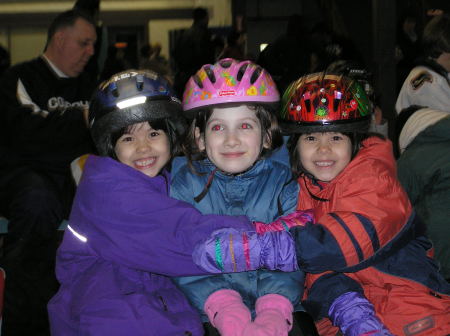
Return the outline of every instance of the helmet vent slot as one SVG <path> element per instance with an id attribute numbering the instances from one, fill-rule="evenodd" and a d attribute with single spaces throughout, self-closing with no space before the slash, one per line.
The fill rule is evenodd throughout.
<path id="1" fill-rule="evenodd" d="M 227 60 L 223 60 L 221 63 L 220 61 L 220 66 L 223 68 L 228 68 L 232 65 L 232 61 L 228 59 L 225 59 Z"/>
<path id="2" fill-rule="evenodd" d="M 213 71 L 210 66 L 206 66 L 205 68 L 204 66 L 204 69 L 209 79 L 212 83 L 215 83 L 216 82 L 216 78 Z"/>
<path id="3" fill-rule="evenodd" d="M 250 79 L 250 83 L 253 84 L 254 84 L 259 77 L 262 71 L 262 68 L 261 67 L 257 67 L 254 71 Z"/>
<path id="4" fill-rule="evenodd" d="M 144 79 L 143 75 L 137 75 L 136 78 L 136 86 L 138 91 L 142 91 L 143 89 L 144 83 Z"/>
<path id="5" fill-rule="evenodd" d="M 111 83 L 111 89 L 110 87 L 111 93 L 112 95 L 117 98 L 118 96 L 119 98 L 119 94 L 118 90 L 117 85 L 116 83 Z"/>
<path id="6" fill-rule="evenodd" d="M 246 70 L 248 66 L 248 63 L 247 63 L 240 67 L 240 68 L 238 72 L 236 77 L 237 81 L 241 81 L 242 77 L 243 77 Z"/>
<path id="7" fill-rule="evenodd" d="M 199 76 L 197 74 L 193 76 L 193 79 L 195 83 L 196 83 L 199 88 L 203 89 L 203 84 Z"/>

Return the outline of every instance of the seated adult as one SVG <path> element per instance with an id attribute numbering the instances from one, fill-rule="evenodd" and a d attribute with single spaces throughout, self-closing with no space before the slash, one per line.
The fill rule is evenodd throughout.
<path id="1" fill-rule="evenodd" d="M 401 154 L 397 162 L 399 179 L 402 184 L 418 214 L 426 226 L 427 234 L 433 243 L 435 259 L 439 262 L 441 274 L 450 282 L 450 227 L 449 223 L 450 213 L 450 126 L 450 112 L 416 106 L 411 106 L 400 113 L 397 119 L 397 133 L 399 140 L 399 149 Z"/>
<path id="2" fill-rule="evenodd" d="M 5 238 L 1 263 L 7 274 L 2 332 L 6 335 L 48 335 L 46 304 L 57 288 L 54 268 L 57 243 L 56 230 L 70 208 L 73 189 L 70 182 L 69 165 L 73 159 L 94 149 L 83 118 L 83 110 L 87 108 L 95 84 L 82 71 L 93 54 L 96 38 L 95 27 L 91 17 L 74 9 L 58 14 L 48 28 L 48 35 L 44 53 L 35 59 L 13 66 L 4 75 L 0 84 L 0 213 L 9 219 L 8 233 Z"/>

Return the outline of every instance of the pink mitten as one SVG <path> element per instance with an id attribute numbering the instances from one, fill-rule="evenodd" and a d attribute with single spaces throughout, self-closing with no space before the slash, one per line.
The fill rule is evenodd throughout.
<path id="1" fill-rule="evenodd" d="M 290 301 L 282 295 L 274 294 L 267 294 L 257 299 L 255 307 L 256 315 L 255 319 L 253 323 L 248 323 L 244 330 L 243 335 L 248 336 L 287 336 L 292 327 L 293 317 L 292 315 L 293 311 L 293 307 Z"/>
<path id="2" fill-rule="evenodd" d="M 280 231 L 284 230 L 289 231 L 290 228 L 297 226 L 305 226 L 308 222 L 314 224 L 313 210 L 298 211 L 298 210 L 288 215 L 280 217 L 275 221 L 267 224 L 262 222 L 254 222 L 255 227 L 258 234 L 263 234 L 267 232 L 276 231 Z"/>
<path id="3" fill-rule="evenodd" d="M 222 289 L 211 294 L 205 302 L 204 309 L 212 325 L 217 328 L 222 336 L 239 336 L 243 335 L 243 330 L 247 324 L 251 322 L 251 314 L 249 310 L 243 302 L 240 294 L 234 290 L 226 289 Z"/>

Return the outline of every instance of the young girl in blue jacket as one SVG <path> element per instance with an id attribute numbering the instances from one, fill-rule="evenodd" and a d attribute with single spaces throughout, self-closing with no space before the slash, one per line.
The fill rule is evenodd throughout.
<path id="1" fill-rule="evenodd" d="M 205 216 L 188 204 L 169 197 L 169 175 L 166 168 L 178 146 L 178 140 L 183 131 L 181 105 L 166 80 L 151 72 L 130 70 L 116 75 L 99 87 L 91 102 L 89 113 L 90 132 L 101 156 L 90 156 L 85 165 L 63 241 L 58 251 L 56 273 L 61 286 L 58 292 L 51 300 L 48 306 L 52 335 L 144 336 L 183 335 L 204 335 L 199 315 L 167 276 L 197 275 L 207 274 L 191 261 L 195 246 L 209 236 L 214 230 L 231 228 L 255 233 L 253 226 L 245 217 Z M 265 267 L 295 270 L 293 248 L 280 250 L 276 247 L 286 244 L 279 239 L 291 239 L 287 232 L 263 235 L 268 239 L 259 256 L 248 260 L 253 268 Z M 269 263 L 263 262 L 260 255 Z"/>
<path id="2" fill-rule="evenodd" d="M 281 146 L 282 140 L 274 112 L 279 102 L 279 94 L 271 77 L 264 69 L 249 61 L 240 62 L 232 59 L 223 59 L 212 65 L 204 65 L 187 83 L 183 98 L 183 107 L 186 116 L 192 120 L 185 144 L 187 162 L 174 174 L 171 187 L 171 196 L 190 203 L 205 214 L 245 215 L 254 221 L 271 222 L 281 215 L 295 211 L 297 203 L 298 184 L 293 180 L 288 166 L 267 158 L 273 150 Z M 304 273 L 300 271 L 286 273 L 263 270 L 211 276 L 177 277 L 175 281 L 196 308 L 203 314 L 203 321 L 209 321 L 223 335 L 287 335 L 293 324 L 293 311 L 302 310 L 300 302 L 303 293 Z M 206 325 L 211 335 L 216 331 Z"/>

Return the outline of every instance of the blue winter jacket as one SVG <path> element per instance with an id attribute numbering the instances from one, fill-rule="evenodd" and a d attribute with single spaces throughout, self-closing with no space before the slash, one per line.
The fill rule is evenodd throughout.
<path id="1" fill-rule="evenodd" d="M 206 273 L 193 263 L 191 255 L 196 244 L 209 236 L 212 231 L 229 227 L 241 230 L 254 230 L 246 217 L 205 216 L 188 204 L 168 197 L 168 174 L 150 178 L 136 170 L 111 159 L 91 156 L 88 160 L 76 195 L 64 239 L 58 251 L 56 271 L 61 287 L 48 306 L 52 335 L 59 336 L 84 335 L 115 336 L 131 335 L 135 336 L 152 335 L 204 335 L 199 315 L 190 305 L 168 276 L 197 275 Z"/>
<path id="2" fill-rule="evenodd" d="M 194 162 L 196 170 L 204 175 L 199 176 L 193 173 L 186 164 L 177 163 L 177 171 L 173 173 L 171 189 L 171 196 L 190 203 L 204 214 L 245 215 L 252 220 L 268 223 L 273 221 L 282 214 L 288 214 L 296 210 L 299 189 L 298 183 L 291 178 L 291 172 L 288 166 L 270 159 L 258 161 L 250 170 L 238 175 L 228 175 L 216 170 L 209 191 L 203 199 L 198 203 L 193 199 L 204 189 L 208 179 L 216 167 L 208 160 Z M 234 289 L 240 293 L 244 302 L 254 314 L 254 306 L 257 298 L 269 293 L 282 295 L 288 298 L 293 304 L 296 310 L 302 310 L 300 303 L 303 292 L 304 275 L 302 271 L 284 273 L 262 269 L 255 271 L 209 276 L 182 277 L 174 280 L 191 302 L 202 314 L 204 322 L 208 320 L 203 311 L 204 304 L 209 295 L 220 289 Z"/>

